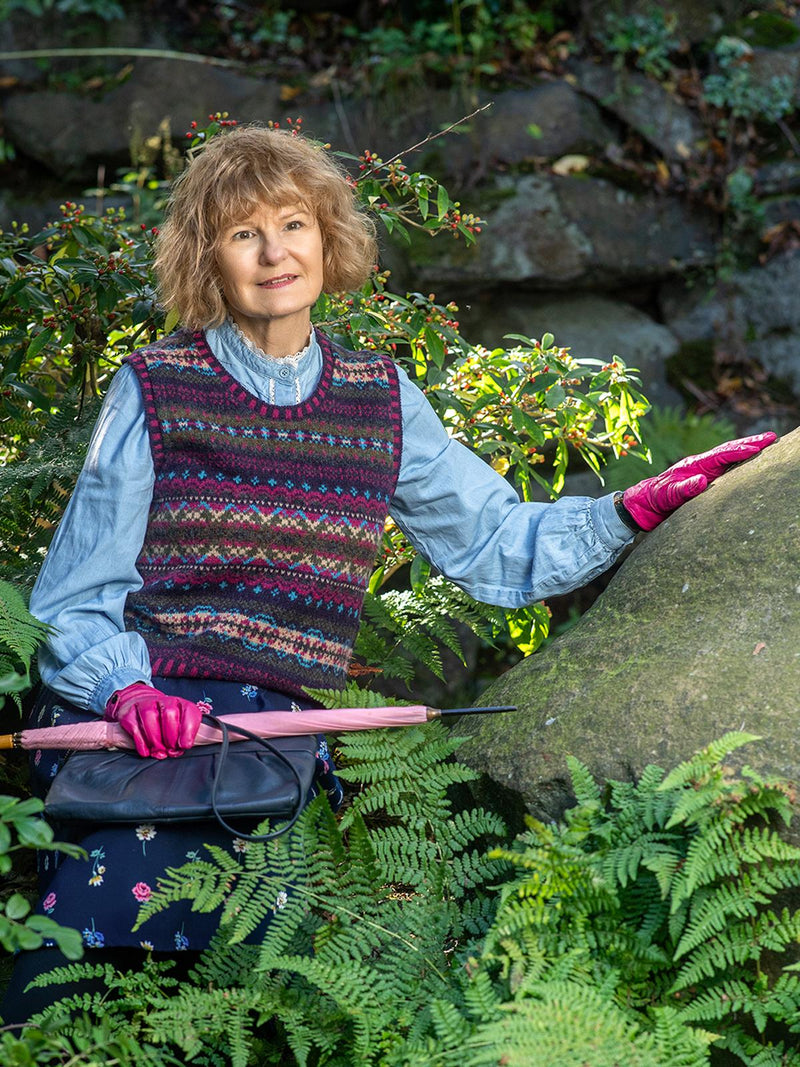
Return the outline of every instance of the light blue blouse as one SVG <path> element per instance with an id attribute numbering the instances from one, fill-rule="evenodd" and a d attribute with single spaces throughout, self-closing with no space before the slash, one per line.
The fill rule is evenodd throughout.
<path id="1" fill-rule="evenodd" d="M 390 512 L 415 547 L 440 571 L 479 601 L 514 608 L 579 587 L 609 567 L 634 536 L 613 510 L 613 497 L 565 497 L 553 503 L 521 503 L 514 489 L 483 460 L 449 436 L 419 388 L 400 370 L 403 447 L 397 487 Z M 127 594 L 142 585 L 135 563 L 144 540 L 155 474 L 138 381 L 126 365 L 114 376 L 93 434 L 86 462 L 31 595 L 31 612 L 58 630 L 40 651 L 39 664 L 44 683 L 78 706 L 101 713 L 113 692 L 134 682 L 151 680 L 147 649 L 139 633 L 125 631 L 123 612 Z M 286 406 L 304 401 L 316 387 L 322 368 L 322 353 L 315 339 L 297 364 L 263 358 L 246 347 L 227 324 L 205 333 L 214 355 L 240 384 L 264 401 Z"/>

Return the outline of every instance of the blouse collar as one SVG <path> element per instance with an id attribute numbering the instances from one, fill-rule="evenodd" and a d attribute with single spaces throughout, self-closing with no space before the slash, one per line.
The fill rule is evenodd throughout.
<path id="1" fill-rule="evenodd" d="M 225 320 L 219 327 L 206 330 L 206 337 L 214 351 L 225 360 L 225 356 L 245 366 L 258 375 L 273 379 L 281 384 L 289 384 L 298 380 L 302 383 L 307 376 L 318 369 L 321 359 L 321 351 L 313 328 L 309 345 L 296 357 L 284 358 L 258 354 L 246 345 L 233 329 L 229 321 Z"/>

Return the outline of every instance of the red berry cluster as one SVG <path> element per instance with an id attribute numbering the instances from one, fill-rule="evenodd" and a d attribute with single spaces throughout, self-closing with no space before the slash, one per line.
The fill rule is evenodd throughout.
<path id="1" fill-rule="evenodd" d="M 63 234 L 71 233 L 74 224 L 80 223 L 81 217 L 84 213 L 85 209 L 83 205 L 78 205 L 70 200 L 59 206 L 62 217 L 61 221 L 57 223 L 57 228 Z"/>
<path id="2" fill-rule="evenodd" d="M 450 229 L 454 236 L 458 236 L 458 233 L 464 229 L 473 234 L 477 234 L 481 232 L 481 225 L 483 220 L 470 213 L 462 213 L 460 209 L 460 205 L 457 201 L 453 211 L 448 213 L 444 216 L 443 223 L 446 227 Z"/>
<path id="3" fill-rule="evenodd" d="M 230 128 L 238 125 L 237 120 L 229 119 L 229 112 L 219 112 L 208 115 L 209 124 L 216 125 L 220 128 Z M 190 130 L 186 132 L 185 136 L 190 139 L 197 138 L 203 140 L 207 139 L 210 126 L 203 130 L 198 129 L 198 122 L 193 120 L 190 124 Z"/>
<path id="4" fill-rule="evenodd" d="M 622 456 L 626 456 L 630 448 L 634 447 L 637 443 L 636 438 L 630 434 L 625 434 L 623 437 L 623 443 L 626 447 L 619 448 L 619 454 Z"/>
<path id="5" fill-rule="evenodd" d="M 382 165 L 382 159 L 368 149 L 365 149 L 359 157 L 360 162 L 359 167 L 359 171 L 374 170 Z"/>
<path id="6" fill-rule="evenodd" d="M 294 136 L 299 136 L 302 132 L 302 117 L 292 118 L 287 116 L 286 120 L 287 126 L 293 137 Z M 280 129 L 281 125 L 280 121 L 269 120 L 267 124 L 269 129 Z"/>
<path id="7" fill-rule="evenodd" d="M 406 172 L 406 166 L 401 162 L 395 162 L 388 165 L 387 170 L 387 177 L 393 186 L 397 188 L 408 186 L 411 182 L 411 178 Z"/>

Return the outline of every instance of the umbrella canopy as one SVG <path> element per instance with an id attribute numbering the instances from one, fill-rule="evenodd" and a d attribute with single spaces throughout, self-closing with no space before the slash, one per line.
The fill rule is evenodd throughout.
<path id="1" fill-rule="evenodd" d="M 240 727 L 265 738 L 339 732 L 412 725 L 451 715 L 506 712 L 517 709 L 511 706 L 475 708 L 439 709 L 421 705 L 393 707 L 251 712 L 219 716 L 222 721 L 232 727 Z M 0 748 L 90 750 L 121 748 L 131 749 L 135 747 L 132 737 L 118 724 L 99 719 L 85 723 L 26 730 L 13 734 L 0 735 Z M 201 745 L 221 742 L 222 736 L 218 729 L 204 723 L 199 728 L 195 743 Z M 231 734 L 230 740 L 237 740 L 237 734 Z"/>

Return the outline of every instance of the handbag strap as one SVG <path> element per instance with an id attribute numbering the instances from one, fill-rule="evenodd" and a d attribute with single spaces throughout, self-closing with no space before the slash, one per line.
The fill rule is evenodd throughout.
<path id="1" fill-rule="evenodd" d="M 219 824 L 227 831 L 238 838 L 249 841 L 267 841 L 282 835 L 295 824 L 304 807 L 303 784 L 297 769 L 291 761 L 265 738 L 259 736 L 243 727 L 226 722 L 216 716 L 204 713 L 201 720 L 206 724 L 212 726 L 220 732 L 222 738 L 220 751 L 211 785 L 210 800 L 213 813 Z M 262 834 L 246 834 L 228 824 L 217 807 L 217 795 L 223 770 L 227 760 L 230 742 L 229 734 L 231 731 L 257 743 L 286 765 L 296 780 L 298 791 L 298 798 L 296 808 L 288 821 L 275 830 Z"/>

